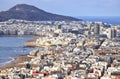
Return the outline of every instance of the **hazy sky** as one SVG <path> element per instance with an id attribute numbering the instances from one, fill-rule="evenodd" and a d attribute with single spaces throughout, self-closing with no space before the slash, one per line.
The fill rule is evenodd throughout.
<path id="1" fill-rule="evenodd" d="M 4 11 L 7 10 L 17 4 L 24 4 L 22 3 L 27 4 L 33 5 L 35 6 L 46 11 L 51 12 L 57 14 L 65 15 L 74 16 L 120 16 L 120 0 L 0 0 L 0 11 Z"/>

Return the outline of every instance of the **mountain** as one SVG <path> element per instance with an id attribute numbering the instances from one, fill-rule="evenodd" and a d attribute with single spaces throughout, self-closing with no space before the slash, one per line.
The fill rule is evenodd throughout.
<path id="1" fill-rule="evenodd" d="M 17 4 L 17 5 L 9 9 L 8 11 L 4 11 L 0 12 L 0 21 L 5 21 L 11 19 L 19 19 L 31 21 L 63 21 L 61 20 L 66 21 L 78 21 L 82 19 L 79 19 L 68 16 L 59 15 L 50 13 L 35 7 L 30 5 L 24 4 Z"/>

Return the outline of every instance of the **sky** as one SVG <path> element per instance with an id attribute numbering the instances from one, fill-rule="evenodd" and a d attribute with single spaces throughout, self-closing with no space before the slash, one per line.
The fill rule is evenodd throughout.
<path id="1" fill-rule="evenodd" d="M 39 8 L 48 12 L 49 12 L 62 15 L 73 16 L 120 16 L 120 0 L 0 0 L 0 11 L 5 11 L 14 6 L 17 4 L 27 4 L 35 6 Z"/>

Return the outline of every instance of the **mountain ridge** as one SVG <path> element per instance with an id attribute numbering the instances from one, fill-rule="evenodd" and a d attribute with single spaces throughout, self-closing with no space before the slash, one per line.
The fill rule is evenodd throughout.
<path id="1" fill-rule="evenodd" d="M 6 11 L 4 11 L 0 12 L 0 21 L 5 21 L 11 19 L 19 19 L 31 21 L 79 21 L 82 19 L 72 18 L 74 17 L 60 15 L 47 12 L 34 6 L 26 4 L 18 4 L 8 10 Z"/>

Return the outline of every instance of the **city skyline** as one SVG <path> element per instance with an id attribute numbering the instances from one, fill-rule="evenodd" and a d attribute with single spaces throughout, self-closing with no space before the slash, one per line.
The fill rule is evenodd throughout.
<path id="1" fill-rule="evenodd" d="M 0 5 L 0 11 L 5 11 L 17 4 L 27 4 L 35 6 L 39 8 L 48 12 L 49 12 L 62 15 L 75 16 L 120 16 L 120 11 L 119 9 L 120 5 L 120 1 L 118 0 L 90 0 L 92 1 L 84 0 L 69 0 L 71 1 L 65 0 L 30 0 L 32 1 L 28 0 L 11 0 L 13 1 L 9 0 L 1 0 L 0 3 L 4 5 Z"/>

